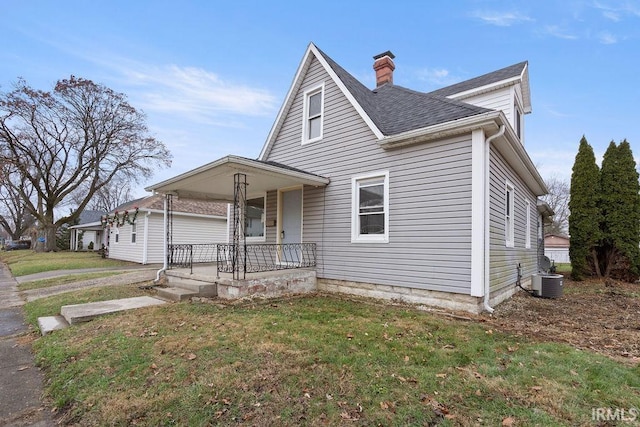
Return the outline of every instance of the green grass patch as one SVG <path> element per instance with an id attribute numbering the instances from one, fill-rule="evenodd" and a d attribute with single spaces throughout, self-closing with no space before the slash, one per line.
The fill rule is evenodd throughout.
<path id="1" fill-rule="evenodd" d="M 571 273 L 571 264 L 569 263 L 557 263 L 556 265 L 555 263 L 557 273 Z"/>
<path id="2" fill-rule="evenodd" d="M 104 259 L 98 253 L 92 252 L 56 252 L 38 253 L 28 250 L 16 251 L 0 252 L 0 260 L 7 264 L 15 277 L 55 270 L 67 270 L 87 268 L 99 268 L 136 265 L 134 263 L 112 259 Z"/>
<path id="3" fill-rule="evenodd" d="M 63 276 L 20 283 L 18 286 L 19 290 L 22 291 L 52 287 L 76 282 L 100 278 L 108 277 L 124 273 L 121 271 L 105 271 L 103 272 L 87 273 L 67 275 Z"/>
<path id="4" fill-rule="evenodd" d="M 528 342 L 525 338 L 500 334 L 481 324 L 441 317 L 412 309 L 324 296 L 308 297 L 228 306 L 200 303 L 181 303 L 148 308 L 106 317 L 40 337 L 34 344 L 37 359 L 48 377 L 46 392 L 63 414 L 65 423 L 88 425 L 343 425 L 500 425 L 508 417 L 515 425 L 590 425 L 593 407 L 640 408 L 640 369 L 561 344 Z M 31 313 L 54 309 L 65 301 L 81 302 L 91 296 L 86 292 L 30 302 L 25 308 Z"/>

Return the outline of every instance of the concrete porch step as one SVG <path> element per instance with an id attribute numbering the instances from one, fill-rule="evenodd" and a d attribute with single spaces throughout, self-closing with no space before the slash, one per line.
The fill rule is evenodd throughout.
<path id="1" fill-rule="evenodd" d="M 210 281 L 200 280 L 182 276 L 167 275 L 167 284 L 170 288 L 186 290 L 196 294 L 192 296 L 209 297 L 213 297 L 217 296 L 217 284 Z M 158 289 L 159 292 L 163 289 Z"/>
<path id="2" fill-rule="evenodd" d="M 99 316 L 127 310 L 152 306 L 166 304 L 166 301 L 156 298 L 148 296 L 135 297 L 82 304 L 70 305 L 61 307 L 61 316 L 71 325 L 88 321 Z"/>
<path id="3" fill-rule="evenodd" d="M 195 292 L 191 290 L 178 287 L 169 287 L 167 288 L 156 288 L 158 297 L 170 301 L 183 301 L 195 296 L 199 296 L 198 292 Z"/>

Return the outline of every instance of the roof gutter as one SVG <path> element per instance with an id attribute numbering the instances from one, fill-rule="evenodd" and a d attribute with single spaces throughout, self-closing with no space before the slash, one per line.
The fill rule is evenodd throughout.
<path id="1" fill-rule="evenodd" d="M 498 111 L 492 111 L 483 113 L 415 130 L 405 132 L 383 138 L 378 141 L 379 146 L 385 149 L 391 149 L 425 142 L 470 132 L 475 129 L 482 128 L 488 130 L 495 130 L 499 128 L 497 121 L 502 113 Z"/>

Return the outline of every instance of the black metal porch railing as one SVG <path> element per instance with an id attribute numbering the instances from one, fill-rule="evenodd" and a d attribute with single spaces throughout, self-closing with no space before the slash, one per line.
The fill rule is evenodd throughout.
<path id="1" fill-rule="evenodd" d="M 194 263 L 212 263 L 216 262 L 216 250 L 218 244 L 212 243 L 205 244 L 170 244 L 168 248 L 168 263 L 169 267 L 186 268 L 190 268 L 192 273 Z"/>
<path id="2" fill-rule="evenodd" d="M 232 273 L 249 273 L 298 268 L 316 267 L 316 243 L 290 243 L 288 244 L 254 244 L 238 245 L 237 250 L 235 244 L 169 244 L 168 263 L 169 267 L 188 268 L 193 272 L 193 263 L 216 263 L 218 276 L 221 272 Z"/>
<path id="3" fill-rule="evenodd" d="M 233 244 L 217 244 L 217 271 L 229 273 L 248 273 L 310 267 L 316 266 L 316 243 L 290 243 L 288 244 L 256 244 L 238 245 L 238 252 Z"/>

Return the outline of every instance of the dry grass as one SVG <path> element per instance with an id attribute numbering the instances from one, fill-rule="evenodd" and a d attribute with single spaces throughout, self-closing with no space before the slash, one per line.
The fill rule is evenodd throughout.
<path id="1" fill-rule="evenodd" d="M 318 295 L 301 298 L 264 301 L 232 305 L 197 303 L 173 304 L 106 317 L 38 339 L 35 345 L 38 357 L 49 378 L 47 390 L 59 412 L 63 425 L 231 425 L 501 425 L 503 421 L 515 425 L 590 425 L 592 407 L 640 407 L 640 377 L 637 367 L 625 366 L 602 356 L 560 344 L 531 342 L 528 338 L 498 333 L 491 324 L 463 321 L 418 311 L 410 307 L 392 307 L 374 302 Z"/>

